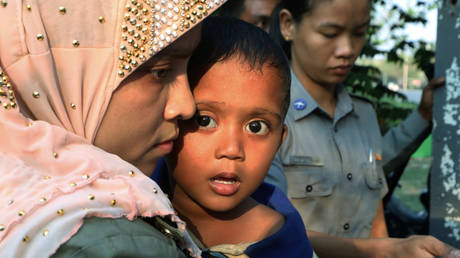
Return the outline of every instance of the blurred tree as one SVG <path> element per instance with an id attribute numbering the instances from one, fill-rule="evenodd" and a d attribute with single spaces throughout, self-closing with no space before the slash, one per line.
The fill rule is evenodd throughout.
<path id="1" fill-rule="evenodd" d="M 372 0 L 373 4 L 372 9 L 372 20 L 367 37 L 367 42 L 362 53 L 362 58 L 373 58 L 378 55 L 385 57 L 387 61 L 402 65 L 409 52 L 413 55 L 410 59 L 414 62 L 416 66 L 424 72 L 428 80 L 433 77 L 434 65 L 434 54 L 433 45 L 422 40 L 412 41 L 408 39 L 407 31 L 403 30 L 410 24 L 418 24 L 425 25 L 427 21 L 426 16 L 426 11 L 436 7 L 436 0 L 418 0 L 415 5 L 405 10 L 398 5 L 394 4 L 390 4 L 384 0 Z M 413 111 L 414 105 L 400 105 L 394 104 L 399 101 L 408 101 L 403 94 L 389 90 L 383 82 L 383 77 L 379 68 L 372 65 L 362 65 L 356 64 L 345 83 L 348 89 L 353 93 L 367 97 L 374 102 L 382 132 L 385 132 L 405 118 Z M 383 39 L 382 34 L 386 31 L 388 35 Z"/>

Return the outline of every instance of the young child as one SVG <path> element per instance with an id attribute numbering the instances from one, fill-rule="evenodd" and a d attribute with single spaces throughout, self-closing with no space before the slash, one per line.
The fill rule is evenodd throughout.
<path id="1" fill-rule="evenodd" d="M 203 255 L 254 257 L 312 257 L 312 249 L 300 216 L 280 190 L 271 185 L 262 183 L 277 150 L 287 133 L 287 129 L 283 122 L 289 105 L 289 94 L 290 76 L 289 65 L 281 49 L 259 28 L 233 18 L 211 17 L 203 23 L 201 42 L 191 59 L 188 73 L 197 108 L 195 118 L 180 123 L 180 135 L 175 144 L 173 152 L 165 159 L 173 182 L 169 192 L 174 208 L 187 223 L 188 230 L 193 233 L 204 249 Z M 164 163 L 155 173 L 157 177 L 165 173 Z"/>

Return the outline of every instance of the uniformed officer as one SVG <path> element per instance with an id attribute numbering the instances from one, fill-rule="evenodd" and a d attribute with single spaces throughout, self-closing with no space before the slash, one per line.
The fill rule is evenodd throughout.
<path id="1" fill-rule="evenodd" d="M 450 257 L 452 248 L 433 237 L 422 236 L 405 239 L 388 238 L 381 199 L 387 191 L 383 168 L 390 170 L 408 157 L 421 141 L 420 136 L 428 129 L 432 116 L 433 90 L 442 83 L 442 79 L 433 81 L 424 90 L 421 103 L 417 110 L 398 127 L 392 130 L 383 138 L 380 133 L 376 115 L 371 103 L 366 100 L 347 93 L 342 84 L 360 53 L 366 41 L 366 32 L 370 22 L 371 0 L 304 0 L 298 1 L 282 0 L 274 20 L 280 26 L 272 26 L 270 32 L 283 46 L 290 58 L 293 77 L 291 87 L 292 102 L 286 120 L 289 132 L 270 171 L 271 178 L 267 179 L 288 190 L 288 195 L 303 217 L 313 249 L 321 257 Z M 370 240 L 366 237 L 379 237 Z"/>
<path id="2" fill-rule="evenodd" d="M 286 189 L 285 179 L 287 179 L 287 193 L 292 202 L 301 213 L 305 223 L 310 230 L 341 236 L 354 237 L 370 237 L 373 221 L 376 214 L 379 202 L 388 191 L 383 170 L 384 165 L 390 172 L 394 166 L 405 160 L 420 143 L 423 138 L 419 137 L 430 127 L 428 122 L 416 111 L 397 127 L 392 129 L 382 138 L 373 106 L 367 99 L 348 94 L 342 85 L 336 87 L 337 104 L 334 117 L 330 116 L 312 97 L 292 72 L 291 95 L 291 104 L 285 122 L 289 129 L 288 135 L 271 167 L 267 181 Z"/>

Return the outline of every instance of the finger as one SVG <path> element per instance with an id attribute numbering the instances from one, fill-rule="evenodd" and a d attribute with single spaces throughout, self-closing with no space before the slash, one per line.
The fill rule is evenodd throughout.
<path id="1" fill-rule="evenodd" d="M 437 78 L 436 78 L 430 81 L 428 85 L 427 86 L 427 87 L 435 89 L 445 84 L 445 77 L 439 77 Z"/>
<path id="2" fill-rule="evenodd" d="M 453 249 L 448 253 L 447 258 L 460 258 L 460 250 L 456 249 Z"/>

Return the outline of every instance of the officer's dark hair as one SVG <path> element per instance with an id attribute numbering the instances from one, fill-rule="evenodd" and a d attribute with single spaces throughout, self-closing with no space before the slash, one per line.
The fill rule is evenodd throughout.
<path id="1" fill-rule="evenodd" d="M 283 51 L 279 45 L 271 39 L 267 33 L 261 29 L 253 25 L 238 19 L 230 17 L 209 17 L 202 22 L 202 36 L 201 41 L 197 48 L 194 52 L 189 62 L 188 73 L 190 84 L 192 88 L 196 85 L 201 77 L 217 62 L 222 62 L 231 58 L 236 57 L 250 66 L 251 71 L 256 71 L 263 72 L 262 68 L 265 64 L 276 69 L 280 78 L 280 82 L 284 88 L 284 97 L 282 109 L 282 117 L 284 118 L 289 107 L 290 95 L 290 86 L 291 78 L 289 64 L 287 59 Z"/>
<path id="2" fill-rule="evenodd" d="M 280 44 L 288 58 L 290 59 L 290 43 L 285 40 L 281 33 L 280 27 L 280 23 L 279 14 L 282 9 L 288 10 L 291 14 L 295 23 L 299 24 L 302 20 L 302 18 L 312 12 L 316 5 L 325 0 L 281 0 L 275 8 L 273 12 L 269 31 L 271 36 L 274 40 Z"/>

